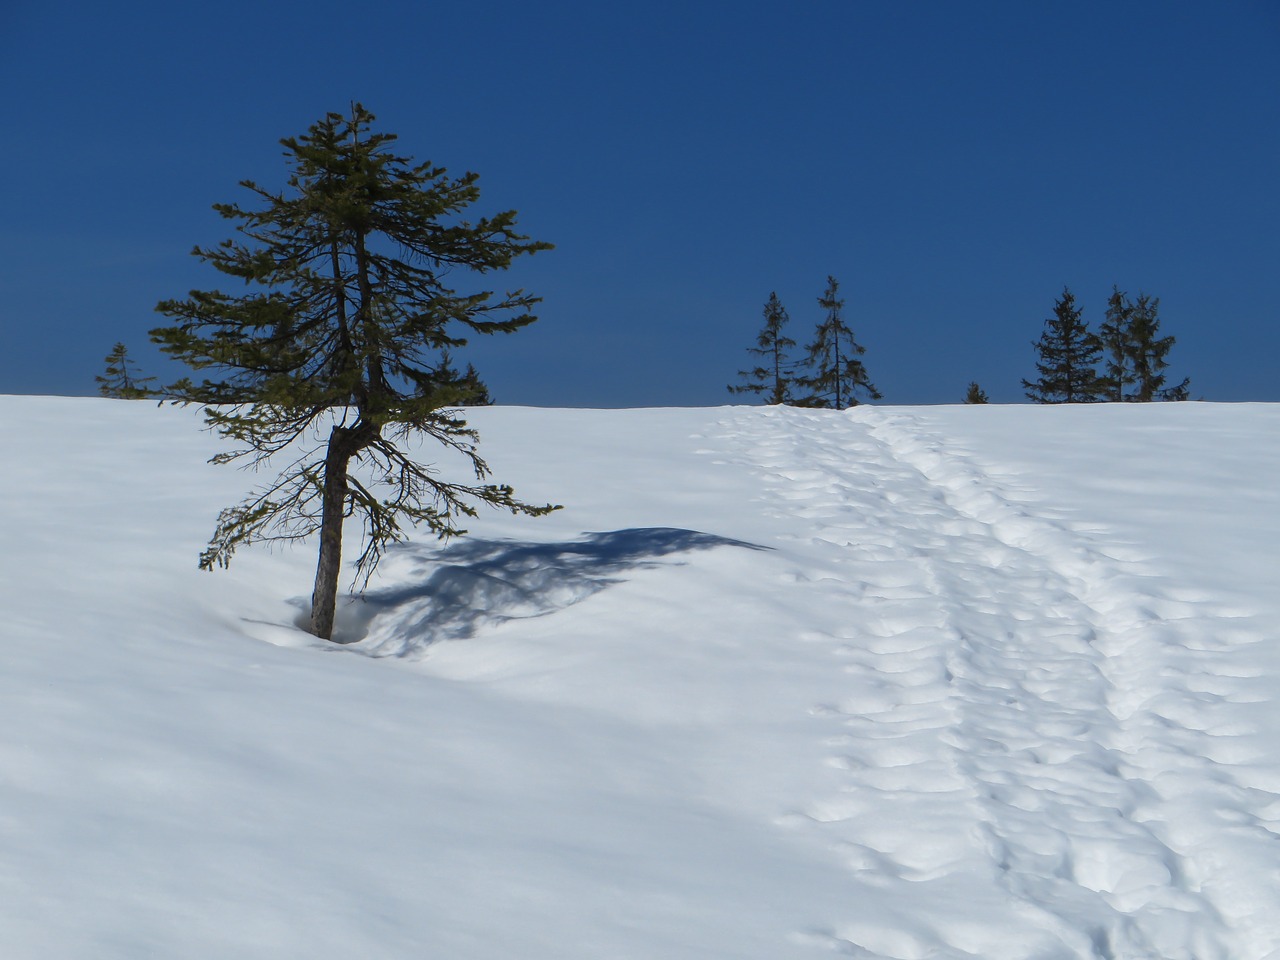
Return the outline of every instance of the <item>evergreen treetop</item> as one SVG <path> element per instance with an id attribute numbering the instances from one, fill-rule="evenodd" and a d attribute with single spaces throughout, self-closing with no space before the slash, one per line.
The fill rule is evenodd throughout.
<path id="1" fill-rule="evenodd" d="M 1150 402 L 1156 400 L 1185 400 L 1189 391 L 1189 378 L 1174 387 L 1165 388 L 1166 376 L 1163 371 L 1168 367 L 1167 355 L 1176 341 L 1173 336 L 1159 337 L 1159 299 L 1141 293 L 1134 302 L 1116 286 L 1108 302 L 1107 320 L 1099 330 L 1106 363 L 1102 379 L 1107 399 L 1115 401 Z"/>
<path id="2" fill-rule="evenodd" d="M 1137 402 L 1150 402 L 1156 400 L 1186 400 L 1189 393 L 1189 377 L 1174 387 L 1167 387 L 1165 370 L 1169 365 L 1166 357 L 1177 340 L 1172 336 L 1159 337 L 1160 320 L 1158 316 L 1159 300 L 1141 293 L 1131 307 L 1129 323 L 1129 346 L 1135 392 L 1132 399 Z"/>
<path id="3" fill-rule="evenodd" d="M 121 399 L 141 399 L 155 396 L 157 391 L 145 385 L 155 382 L 156 377 L 141 377 L 131 370 L 135 365 L 133 360 L 129 357 L 126 345 L 117 341 L 111 352 L 103 359 L 106 365 L 105 376 L 96 376 L 95 381 L 99 386 L 99 393 L 105 397 Z"/>
<path id="4" fill-rule="evenodd" d="M 1100 325 L 1098 337 L 1102 349 L 1101 353 L 1105 366 L 1100 380 L 1104 391 L 1103 396 L 1106 400 L 1117 402 L 1127 399 L 1127 389 L 1134 381 L 1131 335 L 1133 307 L 1125 293 L 1115 286 L 1109 299 L 1105 322 Z"/>
<path id="5" fill-rule="evenodd" d="M 749 353 L 761 360 L 753 369 L 739 371 L 739 376 L 745 379 L 742 384 L 729 386 L 728 390 L 736 395 L 746 393 L 766 396 L 767 404 L 785 404 L 791 401 L 791 371 L 793 364 L 788 358 L 787 351 L 795 346 L 795 341 L 783 335 L 782 331 L 790 318 L 775 292 L 771 292 L 763 310 L 764 324 L 757 337 L 756 346 L 748 349 Z"/>
<path id="6" fill-rule="evenodd" d="M 1075 296 L 1065 286 L 1062 295 L 1055 303 L 1054 315 L 1045 321 L 1045 328 L 1039 340 L 1032 343 L 1038 354 L 1036 366 L 1040 378 L 1035 381 L 1021 380 L 1028 398 L 1038 403 L 1079 403 L 1096 401 L 1105 387 L 1096 374 L 1096 367 L 1102 347 L 1097 337 L 1091 333 L 1082 318 L 1082 311 L 1075 306 Z"/>
<path id="7" fill-rule="evenodd" d="M 818 299 L 819 306 L 826 312 L 825 317 L 817 326 L 814 341 L 807 346 L 806 364 L 813 370 L 811 374 L 796 380 L 810 392 L 798 400 L 798 405 L 812 407 L 831 407 L 838 410 L 858 404 L 857 392 L 862 391 L 871 399 L 881 399 L 881 395 L 869 379 L 866 369 L 859 357 L 865 354 L 865 347 L 857 343 L 851 330 L 844 322 L 841 314 L 845 301 L 837 296 L 838 280 L 829 275 L 827 288 Z"/>

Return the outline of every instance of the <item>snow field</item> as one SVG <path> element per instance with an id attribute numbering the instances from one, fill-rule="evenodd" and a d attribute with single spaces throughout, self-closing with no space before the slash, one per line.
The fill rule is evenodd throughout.
<path id="1" fill-rule="evenodd" d="M 852 868 L 915 883 L 903 896 L 917 898 L 938 881 L 964 876 L 966 890 L 995 863 L 997 885 L 1023 902 L 1033 927 L 1051 931 L 1080 955 L 1177 957 L 1268 956 L 1280 946 L 1270 915 L 1280 898 L 1276 868 L 1275 793 L 1255 788 L 1254 771 L 1232 765 L 1261 758 L 1251 727 L 1230 710 L 1214 723 L 1215 703 L 1252 700 L 1233 661 L 1238 644 L 1211 641 L 1231 629 L 1232 612 L 1130 586 L 1124 567 L 1063 523 L 1032 517 L 974 465 L 911 416 L 862 409 L 842 423 L 799 411 L 774 410 L 775 437 L 744 436 L 745 463 L 762 469 L 780 519 L 800 513 L 813 524 L 804 547 L 822 557 L 817 571 L 806 576 L 829 599 L 842 593 L 852 600 L 840 626 L 827 633 L 853 661 L 846 669 L 871 685 L 845 702 L 817 708 L 847 718 L 854 753 L 831 758 L 849 773 L 838 794 L 804 813 L 850 847 Z M 1007 929 L 982 926 L 993 938 L 917 937 L 907 953 L 994 956 Z M 902 949 L 857 926 L 832 938 L 857 950 L 896 956 Z M 887 830 L 875 814 L 895 812 Z"/>
<path id="2" fill-rule="evenodd" d="M 365 598 L 341 607 L 344 648 L 319 643 L 292 626 L 311 581 L 312 551 L 244 552 L 225 575 L 193 569 L 218 509 L 235 501 L 255 478 L 202 462 L 219 448 L 189 411 L 104 401 L 0 397 L 0 423 L 18 457 L 0 471 L 0 600 L 6 641 L 0 700 L 0 955 L 8 957 L 585 957 L 1138 958 L 1280 958 L 1280 723 L 1274 545 L 1280 534 L 1280 408 L 1194 404 L 1083 408 L 860 408 L 841 414 L 775 408 L 623 411 L 473 410 L 486 459 L 526 499 L 567 505 L 541 521 L 487 513 L 452 545 L 417 539 L 391 554 Z"/>

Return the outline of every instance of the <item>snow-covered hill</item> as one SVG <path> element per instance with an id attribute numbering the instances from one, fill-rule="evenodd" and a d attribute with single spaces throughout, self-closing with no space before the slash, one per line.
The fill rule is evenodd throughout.
<path id="1" fill-rule="evenodd" d="M 194 565 L 218 511 L 251 487 L 254 476 L 204 463 L 219 447 L 192 412 L 127 401 L 0 397 L 0 605 L 4 656 L 0 692 L 0 956 L 17 960 L 446 958 L 452 960 L 887 958 L 1258 960 L 1280 958 L 1280 406 L 1187 404 L 1069 407 L 860 408 L 843 414 L 768 408 L 602 411 L 490 408 L 472 412 L 487 460 L 526 500 L 563 502 L 566 509 L 539 521 L 485 514 L 452 546 L 421 539 L 393 552 L 364 600 L 343 606 L 344 647 L 320 644 L 291 626 L 310 587 L 312 551 L 244 551 L 227 574 L 201 574 Z"/>

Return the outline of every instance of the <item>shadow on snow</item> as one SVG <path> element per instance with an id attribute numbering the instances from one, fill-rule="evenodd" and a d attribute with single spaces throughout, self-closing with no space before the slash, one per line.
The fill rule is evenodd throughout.
<path id="1" fill-rule="evenodd" d="M 464 538 L 443 549 L 414 544 L 395 547 L 395 556 L 402 564 L 408 555 L 411 582 L 397 587 L 370 591 L 340 605 L 333 639 L 341 644 L 358 644 L 355 650 L 376 657 L 413 657 L 438 641 L 472 638 L 484 625 L 546 615 L 579 602 L 613 584 L 621 582 L 628 571 L 659 566 L 662 559 L 676 554 L 722 546 L 767 549 L 753 544 L 690 530 L 656 527 L 587 534 L 578 541 L 543 543 Z"/>

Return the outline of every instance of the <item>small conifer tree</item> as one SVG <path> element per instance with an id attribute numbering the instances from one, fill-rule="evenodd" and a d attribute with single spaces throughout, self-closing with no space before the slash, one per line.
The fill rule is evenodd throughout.
<path id="1" fill-rule="evenodd" d="M 829 407 L 839 410 L 858 404 L 857 391 L 863 391 L 869 399 L 882 399 L 881 395 L 870 380 L 860 357 L 865 354 L 865 347 L 857 343 L 851 330 L 843 321 L 841 313 L 845 301 L 838 297 L 838 281 L 829 275 L 827 289 L 818 299 L 819 306 L 827 313 L 817 327 L 814 340 L 807 348 L 806 364 L 813 372 L 808 376 L 797 378 L 797 382 L 810 391 L 797 402 L 806 407 Z"/>
<path id="2" fill-rule="evenodd" d="M 285 190 L 269 190 L 244 180 L 257 205 L 220 204 L 214 208 L 237 225 L 239 237 L 193 254 L 250 290 L 239 294 L 194 290 L 187 299 L 162 301 L 156 309 L 174 322 L 150 332 L 163 351 L 210 376 L 198 382 L 186 377 L 165 391 L 179 402 L 201 404 L 210 427 L 239 446 L 213 458 L 220 463 L 245 457 L 256 466 L 281 453 L 286 466 L 275 479 L 221 515 L 200 567 L 226 566 L 239 546 L 255 542 L 295 541 L 319 533 L 319 555 L 312 599 L 311 632 L 332 638 L 345 517 L 361 522 L 364 542 L 355 570 L 365 584 L 387 545 L 405 537 L 405 527 L 421 523 L 441 538 L 462 534 L 458 517 L 474 516 L 479 503 L 537 516 L 555 508 L 517 501 L 511 486 L 487 482 L 488 468 L 477 452 L 477 436 L 454 407 L 475 400 L 482 386 L 472 372 L 451 374 L 446 351 L 466 344 L 460 333 L 511 333 L 533 322 L 536 298 L 518 290 L 495 296 L 491 291 L 457 292 L 452 285 L 507 268 L 515 257 L 550 248 L 516 232 L 514 210 L 470 221 L 460 214 L 479 197 L 475 173 L 451 178 L 444 169 L 392 153 L 394 135 L 372 131 L 373 114 L 354 103 L 349 117 L 330 112 L 300 137 L 282 140 L 290 170 Z M 473 482 L 447 477 L 411 456 L 402 443 L 413 435 L 426 436 L 469 468 Z"/>
<path id="3" fill-rule="evenodd" d="M 1159 337 L 1158 299 L 1141 293 L 1135 301 L 1130 301 L 1126 294 L 1114 286 L 1107 313 L 1107 320 L 1100 328 L 1100 340 L 1105 353 L 1106 364 L 1103 378 L 1107 399 L 1115 401 L 1150 402 L 1154 400 L 1186 400 L 1189 392 L 1189 378 L 1174 387 L 1165 388 L 1166 377 L 1163 371 L 1169 366 L 1166 357 L 1176 341 L 1173 336 Z"/>
<path id="4" fill-rule="evenodd" d="M 1172 336 L 1159 337 L 1160 322 L 1158 315 L 1159 299 L 1141 293 L 1132 305 L 1129 328 L 1129 356 L 1132 366 L 1135 390 L 1131 399 L 1137 402 L 1150 402 L 1154 400 L 1187 400 L 1189 393 L 1189 377 L 1172 387 L 1165 387 L 1166 377 L 1164 371 L 1169 365 L 1166 357 L 1177 340 Z"/>
<path id="5" fill-rule="evenodd" d="M 457 388 L 460 392 L 457 403 L 463 406 L 483 406 L 492 405 L 494 401 L 486 385 L 481 381 L 473 364 L 468 363 L 466 370 L 460 373 L 453 367 L 452 354 L 447 348 L 441 351 L 441 359 L 434 372 L 435 379 L 438 383 L 450 385 Z"/>
<path id="6" fill-rule="evenodd" d="M 1134 381 L 1131 338 L 1132 332 L 1133 306 L 1124 292 L 1113 286 L 1113 291 L 1108 303 L 1106 318 L 1099 328 L 1099 337 L 1104 365 L 1101 381 L 1104 399 L 1115 402 L 1127 399 L 1127 389 Z"/>
<path id="7" fill-rule="evenodd" d="M 141 377 L 131 370 L 136 365 L 128 355 L 125 343 L 117 342 L 111 352 L 103 359 L 106 365 L 105 376 L 96 376 L 95 381 L 99 386 L 99 393 L 105 397 L 121 399 L 140 399 L 155 396 L 157 391 L 145 385 L 155 382 L 156 377 Z"/>
<path id="8" fill-rule="evenodd" d="M 728 390 L 735 394 L 752 394 L 765 396 L 767 404 L 785 404 L 791 401 L 791 372 L 793 364 L 788 358 L 787 351 L 795 346 L 795 341 L 783 335 L 782 330 L 790 319 L 776 293 L 772 291 L 764 307 L 764 325 L 757 337 L 756 346 L 747 350 L 752 355 L 761 359 L 753 369 L 738 371 L 744 382 L 738 385 L 729 385 Z"/>
<path id="9" fill-rule="evenodd" d="M 987 394 L 982 389 L 976 381 L 971 381 L 968 386 L 967 392 L 964 401 L 965 404 L 986 404 L 989 402 Z"/>
<path id="10" fill-rule="evenodd" d="M 1065 286 L 1062 296 L 1055 302 L 1054 316 L 1045 321 L 1045 328 L 1039 340 L 1032 343 L 1038 353 L 1037 368 L 1039 379 L 1035 381 L 1021 380 L 1028 398 L 1039 404 L 1095 402 L 1106 386 L 1097 376 L 1096 367 L 1101 351 L 1101 344 L 1082 319 L 1082 311 L 1075 306 L 1075 297 Z"/>

